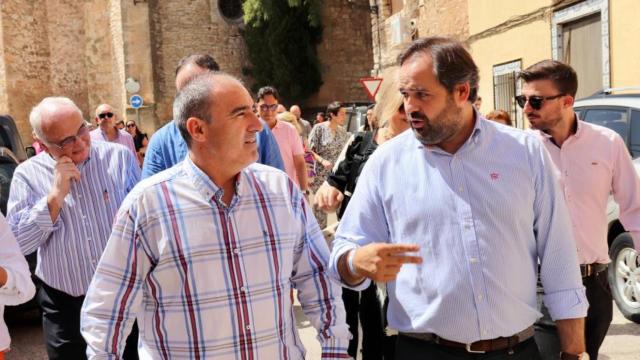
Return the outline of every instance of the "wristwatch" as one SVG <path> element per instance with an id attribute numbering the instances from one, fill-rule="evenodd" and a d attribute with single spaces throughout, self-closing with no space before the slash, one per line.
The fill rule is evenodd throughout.
<path id="1" fill-rule="evenodd" d="M 561 352 L 560 355 L 560 359 L 563 360 L 589 360 L 589 356 L 588 353 L 584 352 L 580 354 L 572 354 Z"/>

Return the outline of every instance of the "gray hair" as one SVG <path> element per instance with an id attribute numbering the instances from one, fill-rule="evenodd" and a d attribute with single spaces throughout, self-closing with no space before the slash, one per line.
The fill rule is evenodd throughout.
<path id="1" fill-rule="evenodd" d="M 35 135 L 39 140 L 45 140 L 41 125 L 42 119 L 45 114 L 49 114 L 63 108 L 71 109 L 79 114 L 80 117 L 84 119 L 81 111 L 77 105 L 70 99 L 66 97 L 46 97 L 35 106 L 32 109 L 29 116 L 29 121 Z"/>
<path id="2" fill-rule="evenodd" d="M 173 112 L 174 120 L 180 132 L 188 147 L 190 147 L 192 142 L 192 138 L 187 129 L 187 120 L 190 118 L 197 118 L 208 123 L 212 120 L 211 108 L 214 104 L 214 98 L 212 94 L 216 86 L 216 79 L 224 78 L 236 80 L 241 84 L 243 83 L 233 76 L 223 73 L 216 73 L 208 72 L 197 75 L 182 88 L 177 94 L 173 104 Z"/>

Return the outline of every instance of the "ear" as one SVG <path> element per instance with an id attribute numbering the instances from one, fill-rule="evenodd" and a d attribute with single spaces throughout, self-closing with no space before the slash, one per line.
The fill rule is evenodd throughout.
<path id="1" fill-rule="evenodd" d="M 566 107 L 571 107 L 573 106 L 575 101 L 574 97 L 570 95 L 566 95 L 563 100 L 563 105 Z"/>
<path id="2" fill-rule="evenodd" d="M 191 137 L 193 142 L 206 142 L 206 135 L 205 122 L 198 118 L 194 117 L 190 117 L 186 123 L 186 127 Z"/>
<path id="3" fill-rule="evenodd" d="M 50 149 L 47 146 L 42 140 L 38 139 L 35 140 L 39 143 L 39 144 L 43 151 L 50 153 Z"/>
<path id="4" fill-rule="evenodd" d="M 464 82 L 456 85 L 453 92 L 453 96 L 454 100 L 458 103 L 462 103 L 467 102 L 468 99 L 470 94 L 470 85 L 468 82 Z"/>

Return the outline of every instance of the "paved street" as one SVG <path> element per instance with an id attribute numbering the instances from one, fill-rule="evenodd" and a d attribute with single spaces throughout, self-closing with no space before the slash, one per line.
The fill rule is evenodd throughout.
<path id="1" fill-rule="evenodd" d="M 5 356 L 9 360 L 32 360 L 47 359 L 42 342 L 42 334 L 37 311 L 31 311 L 15 317 L 10 325 L 10 331 L 12 335 L 12 351 Z M 640 360 L 640 325 L 629 322 L 620 314 L 614 305 L 614 319 L 602 349 L 599 359 L 604 360 Z M 303 341 L 308 351 L 307 360 L 315 360 L 320 358 L 320 347 L 315 337 L 316 333 L 310 322 L 306 320 L 299 305 L 295 305 L 297 324 Z"/>

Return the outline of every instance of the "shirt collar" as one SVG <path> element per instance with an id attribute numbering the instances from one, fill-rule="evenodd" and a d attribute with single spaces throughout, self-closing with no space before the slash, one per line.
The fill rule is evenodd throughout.
<path id="1" fill-rule="evenodd" d="M 100 132 L 102 136 L 105 141 L 109 141 L 108 136 L 104 131 L 103 129 L 99 127 Z M 120 129 L 114 126 L 114 127 L 116 131 L 116 137 L 114 141 L 116 141 L 118 140 L 121 134 L 120 133 Z"/>
<path id="2" fill-rule="evenodd" d="M 205 199 L 211 203 L 226 207 L 226 205 L 221 201 L 224 194 L 224 190 L 214 183 L 191 159 L 188 154 L 182 164 L 183 169 L 193 184 L 195 188 L 203 197 Z M 243 189 L 247 187 L 242 185 L 246 182 L 246 176 L 243 171 L 236 175 L 235 192 L 229 208 L 233 208 L 244 192 Z"/>
<path id="3" fill-rule="evenodd" d="M 584 127 L 582 122 L 577 116 L 574 112 L 574 116 L 576 129 L 575 133 L 570 134 L 568 138 L 566 139 L 568 140 L 573 136 L 577 137 L 575 138 L 580 138 L 584 131 L 583 132 Z M 551 141 L 552 136 L 549 134 L 543 131 L 539 130 L 533 130 L 536 131 L 541 136 L 544 141 Z"/>

